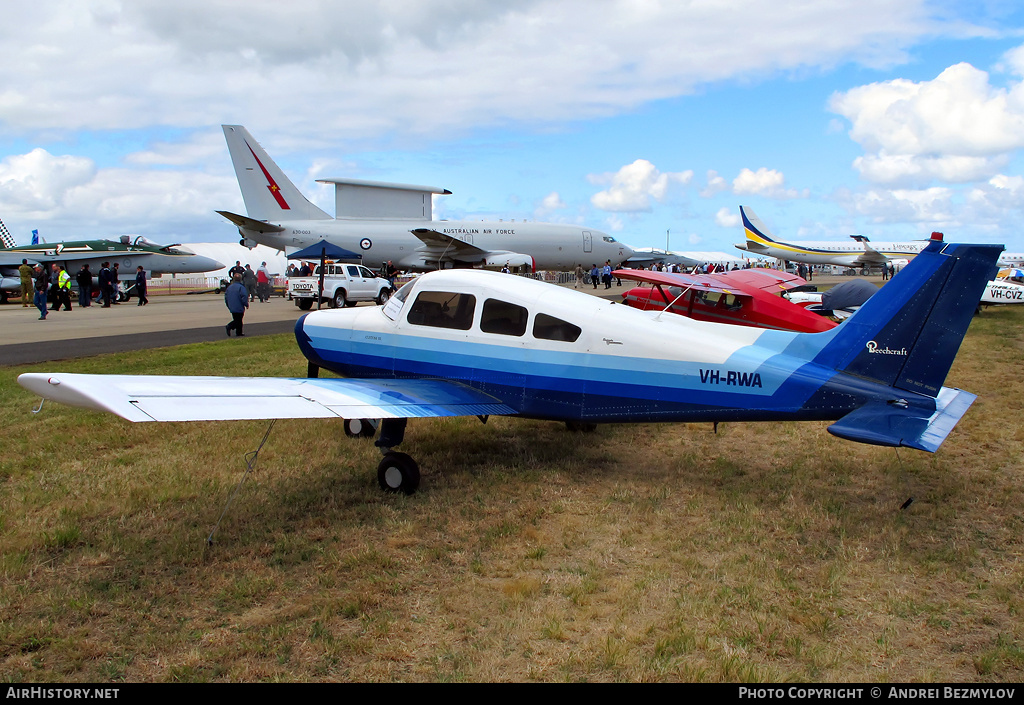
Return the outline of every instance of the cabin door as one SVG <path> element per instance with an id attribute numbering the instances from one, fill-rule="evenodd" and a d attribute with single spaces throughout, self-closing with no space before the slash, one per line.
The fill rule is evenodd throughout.
<path id="1" fill-rule="evenodd" d="M 592 236 L 591 232 L 587 231 L 583 231 L 583 236 L 584 250 L 583 248 L 584 253 L 592 253 Z"/>

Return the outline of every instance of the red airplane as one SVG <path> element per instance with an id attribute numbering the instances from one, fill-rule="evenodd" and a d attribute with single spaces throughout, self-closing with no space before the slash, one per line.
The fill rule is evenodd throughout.
<path id="1" fill-rule="evenodd" d="M 624 303 L 642 310 L 666 310 L 695 319 L 754 327 L 803 332 L 823 332 L 837 325 L 834 321 L 811 312 L 779 296 L 784 291 L 807 284 L 806 280 L 788 273 L 764 269 L 735 270 L 718 274 L 679 274 L 642 270 L 624 269 L 613 272 L 614 277 L 648 283 L 653 287 L 638 287 L 623 293 Z"/>

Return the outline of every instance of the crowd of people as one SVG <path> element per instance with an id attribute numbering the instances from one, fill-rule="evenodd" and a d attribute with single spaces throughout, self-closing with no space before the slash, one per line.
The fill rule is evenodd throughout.
<path id="1" fill-rule="evenodd" d="M 40 312 L 39 320 L 47 320 L 47 313 L 60 310 L 72 311 L 71 289 L 72 277 L 65 265 L 54 263 L 48 267 L 42 264 L 29 265 L 27 259 L 23 259 L 19 271 L 23 307 L 29 307 L 29 292 L 32 292 L 32 303 Z M 118 262 L 111 265 L 107 261 L 103 262 L 95 280 L 98 286 L 97 294 L 103 309 L 119 303 L 118 284 L 121 279 Z M 78 304 L 81 309 L 93 306 L 93 289 L 94 277 L 89 265 L 84 263 L 73 278 L 78 288 Z M 134 291 L 138 300 L 137 306 L 148 305 L 147 288 L 147 276 L 143 266 L 138 266 L 134 280 Z"/>

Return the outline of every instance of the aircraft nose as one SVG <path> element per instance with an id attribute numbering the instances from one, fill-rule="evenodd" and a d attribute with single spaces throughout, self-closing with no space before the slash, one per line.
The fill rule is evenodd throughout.
<path id="1" fill-rule="evenodd" d="M 200 272 L 204 272 L 222 269 L 225 265 L 214 259 L 199 255 L 195 255 L 187 261 L 190 271 Z"/>

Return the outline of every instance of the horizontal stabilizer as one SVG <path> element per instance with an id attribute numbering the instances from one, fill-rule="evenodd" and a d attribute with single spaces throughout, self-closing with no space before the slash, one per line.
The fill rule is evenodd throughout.
<path id="1" fill-rule="evenodd" d="M 838 437 L 853 441 L 876 445 L 896 447 L 908 447 L 931 452 L 935 452 L 976 398 L 976 395 L 957 389 L 943 387 L 936 401 L 936 409 L 933 413 L 925 409 L 903 407 L 888 403 L 876 402 L 868 404 L 847 415 L 829 427 L 828 431 Z"/>
<path id="2" fill-rule="evenodd" d="M 239 227 L 249 230 L 261 233 L 271 233 L 285 231 L 284 227 L 226 211 L 215 211 Z"/>
<path id="3" fill-rule="evenodd" d="M 515 415 L 517 411 L 486 394 L 452 381 L 423 379 L 394 381 L 347 379 L 188 377 L 133 375 L 46 374 L 29 373 L 18 376 L 19 384 L 42 397 L 69 405 L 114 413 L 134 422 L 155 421 L 245 420 L 292 418 L 417 418 L 474 415 Z"/>

